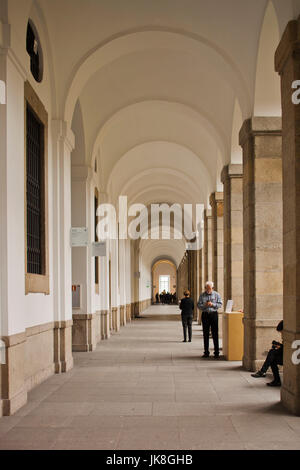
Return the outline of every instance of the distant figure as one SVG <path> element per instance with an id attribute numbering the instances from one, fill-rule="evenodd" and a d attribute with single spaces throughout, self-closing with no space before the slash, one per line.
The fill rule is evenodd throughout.
<path id="1" fill-rule="evenodd" d="M 184 337 L 183 342 L 187 341 L 187 328 L 188 330 L 188 335 L 189 339 L 188 341 L 191 342 L 192 340 L 192 325 L 193 317 L 194 303 L 193 299 L 190 298 L 190 293 L 187 289 L 184 293 L 184 297 L 180 302 L 181 315 L 183 330 L 183 335 Z"/>
<path id="2" fill-rule="evenodd" d="M 155 298 L 156 296 L 156 304 L 160 303 L 159 302 L 159 295 L 157 292 Z"/>
<path id="3" fill-rule="evenodd" d="M 211 328 L 214 345 L 214 354 L 215 358 L 219 358 L 219 346 L 218 323 L 218 309 L 222 307 L 222 303 L 221 296 L 217 292 L 213 290 L 214 285 L 213 282 L 206 282 L 205 287 L 206 290 L 200 295 L 197 306 L 202 312 L 202 319 L 204 342 L 204 352 L 203 357 L 209 357 L 209 333 Z"/>

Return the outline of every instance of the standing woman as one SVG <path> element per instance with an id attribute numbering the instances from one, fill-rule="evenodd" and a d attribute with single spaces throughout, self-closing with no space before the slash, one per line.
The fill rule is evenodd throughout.
<path id="1" fill-rule="evenodd" d="M 182 322 L 184 339 L 183 342 L 187 342 L 187 337 L 186 333 L 188 328 L 188 332 L 189 342 L 191 342 L 192 338 L 192 325 L 193 317 L 194 303 L 193 299 L 190 298 L 190 293 L 187 289 L 184 292 L 184 298 L 180 300 L 180 305 Z"/>

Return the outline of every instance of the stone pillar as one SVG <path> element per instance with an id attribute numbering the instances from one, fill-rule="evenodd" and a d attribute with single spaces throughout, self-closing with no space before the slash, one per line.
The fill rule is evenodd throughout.
<path id="1" fill-rule="evenodd" d="M 52 129 L 53 149 L 53 212 L 54 216 L 53 231 L 53 251 L 55 261 L 53 271 L 53 283 L 54 287 L 53 291 L 54 303 L 55 329 L 54 346 L 55 368 L 56 372 L 64 372 L 68 370 L 73 366 L 72 347 L 72 300 L 71 295 L 72 291 L 71 254 L 70 240 L 71 218 L 71 153 L 74 148 L 75 143 L 74 134 L 65 121 L 61 120 L 53 120 L 51 124 Z M 67 358 L 67 360 L 62 360 L 62 358 Z"/>
<path id="2" fill-rule="evenodd" d="M 182 299 L 184 290 L 188 288 L 189 277 L 188 268 L 189 265 L 188 260 L 188 252 L 185 252 L 177 271 L 177 292 L 178 300 Z"/>
<path id="3" fill-rule="evenodd" d="M 110 313 L 109 286 L 110 280 L 109 257 L 109 241 L 106 241 L 106 256 L 99 257 L 99 268 L 100 272 L 99 277 L 99 294 L 100 298 L 101 318 L 101 339 L 108 339 L 110 336 L 111 327 L 110 329 Z M 101 204 L 107 202 L 107 194 L 103 192 L 99 194 L 99 203 Z"/>
<path id="4" fill-rule="evenodd" d="M 92 351 L 96 348 L 97 340 L 97 317 L 95 313 L 93 302 L 95 281 L 94 272 L 94 259 L 91 255 L 91 243 L 94 239 L 95 228 L 94 225 L 94 207 L 92 201 L 94 201 L 94 187 L 92 181 L 93 173 L 92 168 L 85 165 L 72 166 L 72 227 L 87 227 L 89 231 L 89 246 L 85 247 L 72 247 L 72 284 L 80 287 L 80 308 L 73 309 L 73 324 L 72 345 L 73 351 Z"/>
<path id="5" fill-rule="evenodd" d="M 111 298 L 112 306 L 111 304 L 112 320 L 112 327 L 114 331 L 118 332 L 120 329 L 120 311 L 119 307 L 120 303 L 119 273 L 118 267 L 119 265 L 119 259 L 118 240 L 111 240 Z"/>
<path id="6" fill-rule="evenodd" d="M 120 300 L 120 325 L 125 326 L 127 321 L 126 316 L 126 260 L 126 251 L 125 240 L 121 239 L 119 241 L 119 278 Z"/>
<path id="7" fill-rule="evenodd" d="M 213 276 L 212 269 L 212 216 L 211 211 L 212 210 L 208 209 L 204 211 L 204 284 L 208 281 L 212 281 Z"/>
<path id="8" fill-rule="evenodd" d="M 0 78 L 6 85 L 6 104 L 0 106 L 0 235 L 0 335 L 2 354 L 5 364 L 0 364 L 1 379 L 0 402 L 2 398 L 3 410 L 0 414 L 11 415 L 27 402 L 27 390 L 25 385 L 26 375 L 26 362 L 25 358 L 26 344 L 26 319 L 24 315 L 24 309 L 25 237 L 22 229 L 25 225 L 24 210 L 24 161 L 24 84 L 26 77 L 22 69 L 16 61 L 10 50 L 10 34 L 9 25 L 0 22 L 0 26 L 2 31 L 0 49 Z"/>
<path id="9" fill-rule="evenodd" d="M 281 119 L 269 117 L 255 117 L 245 121 L 240 132 L 240 144 L 243 149 L 243 201 L 244 213 L 243 224 L 244 258 L 244 328 L 245 336 L 243 365 L 248 370 L 256 370 L 261 366 L 265 358 L 265 351 L 269 349 L 277 324 L 282 318 L 282 185 L 282 152 Z"/>
<path id="10" fill-rule="evenodd" d="M 126 307 L 126 323 L 131 322 L 131 281 L 132 283 L 131 274 L 131 243 L 130 239 L 126 239 L 128 240 L 125 240 L 125 288 L 126 304 L 125 309 Z"/>
<path id="11" fill-rule="evenodd" d="M 284 351 L 283 384 L 281 390 L 281 397 L 283 405 L 294 413 L 300 416 L 300 365 L 295 361 L 296 347 L 299 351 L 300 331 L 300 104 L 294 104 L 292 100 L 292 94 L 295 90 L 291 89 L 293 81 L 300 79 L 300 17 L 297 21 L 290 21 L 287 26 L 275 55 L 275 66 L 281 77 L 282 115 L 283 193 L 283 278 L 284 282 L 283 305 L 284 331 L 283 335 L 284 341 Z"/>
<path id="12" fill-rule="evenodd" d="M 210 204 L 212 208 L 212 278 L 214 285 L 215 290 L 219 292 L 223 301 L 224 291 L 223 285 L 224 283 L 224 268 L 223 245 L 224 242 L 223 237 L 223 217 L 224 209 L 223 192 L 216 192 L 211 194 L 210 199 Z"/>
<path id="13" fill-rule="evenodd" d="M 238 164 L 231 164 L 224 167 L 221 177 L 224 187 L 224 309 L 228 300 L 233 300 L 234 304 L 234 310 L 237 311 L 243 309 L 243 166 Z"/>

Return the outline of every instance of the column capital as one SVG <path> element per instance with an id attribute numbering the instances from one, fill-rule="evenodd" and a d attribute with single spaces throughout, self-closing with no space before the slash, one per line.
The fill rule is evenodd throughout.
<path id="1" fill-rule="evenodd" d="M 250 138 L 254 136 L 264 135 L 268 135 L 281 136 L 282 134 L 282 121 L 281 117 L 252 117 L 252 118 L 245 120 L 240 131 L 239 136 L 239 144 L 243 147 L 246 141 Z"/>
<path id="2" fill-rule="evenodd" d="M 243 165 L 241 164 L 229 164 L 224 167 L 221 173 L 221 180 L 223 184 L 224 184 L 227 179 L 234 178 L 242 178 L 243 176 Z"/>
<path id="3" fill-rule="evenodd" d="M 222 192 L 215 192 L 211 194 L 210 197 L 209 202 L 210 200 L 210 204 L 212 207 L 216 204 L 223 203 L 224 199 L 224 193 Z"/>
<path id="4" fill-rule="evenodd" d="M 69 151 L 72 152 L 75 147 L 75 136 L 72 130 L 66 121 L 58 119 L 56 120 L 53 119 L 51 123 L 53 139 L 57 141 L 61 141 L 65 143 Z"/>
<path id="5" fill-rule="evenodd" d="M 286 27 L 280 42 L 275 53 L 275 71 L 282 75 L 283 70 L 288 59 L 292 57 L 296 54 L 300 52 L 300 39 L 299 34 L 300 18 L 299 16 L 298 20 L 293 20 L 288 23 Z"/>

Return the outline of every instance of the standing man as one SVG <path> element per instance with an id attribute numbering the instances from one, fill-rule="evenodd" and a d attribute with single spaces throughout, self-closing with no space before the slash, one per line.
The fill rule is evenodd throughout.
<path id="1" fill-rule="evenodd" d="M 184 337 L 183 342 L 187 341 L 187 328 L 188 330 L 188 336 L 189 340 L 188 341 L 191 342 L 192 340 L 192 327 L 193 317 L 194 303 L 193 299 L 190 298 L 190 292 L 186 289 L 184 292 L 184 297 L 180 302 L 181 315 L 183 330 L 183 335 Z"/>
<path id="2" fill-rule="evenodd" d="M 220 294 L 213 290 L 214 285 L 213 282 L 206 282 L 205 287 L 205 291 L 200 295 L 197 306 L 202 312 L 202 320 L 204 340 L 204 352 L 203 357 L 209 357 L 209 333 L 211 328 L 214 346 L 214 354 L 215 358 L 219 358 L 219 345 L 218 322 L 218 309 L 222 307 L 222 300 Z"/>

